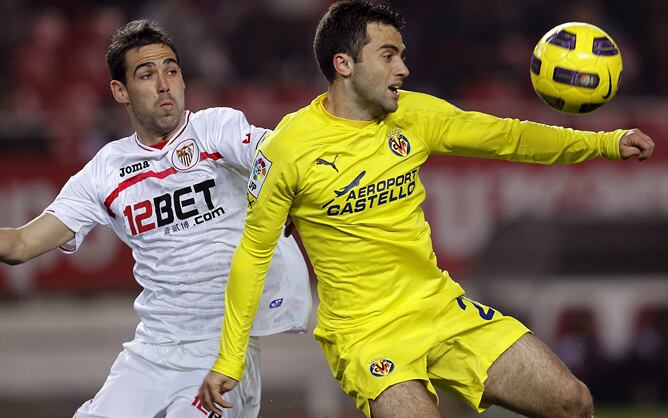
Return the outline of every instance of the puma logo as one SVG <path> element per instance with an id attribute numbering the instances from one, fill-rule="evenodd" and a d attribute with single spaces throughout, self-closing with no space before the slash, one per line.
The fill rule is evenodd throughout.
<path id="1" fill-rule="evenodd" d="M 357 187 L 360 183 L 361 179 L 365 176 L 366 172 L 364 169 L 350 184 L 349 184 L 343 188 L 335 191 L 334 192 L 338 198 L 346 194 L 355 187 Z"/>
<path id="2" fill-rule="evenodd" d="M 335 163 L 339 155 L 340 154 L 337 154 L 332 162 L 327 161 L 321 158 L 316 159 L 316 165 L 323 165 L 332 167 L 338 174 L 339 171 L 337 167 L 336 167 Z"/>
<path id="3" fill-rule="evenodd" d="M 357 177 L 351 181 L 348 185 L 340 189 L 333 191 L 337 198 L 345 195 L 360 184 L 361 180 L 366 174 L 366 170 L 361 171 Z M 321 206 L 323 208 L 327 207 L 337 199 L 335 198 L 330 200 Z"/>

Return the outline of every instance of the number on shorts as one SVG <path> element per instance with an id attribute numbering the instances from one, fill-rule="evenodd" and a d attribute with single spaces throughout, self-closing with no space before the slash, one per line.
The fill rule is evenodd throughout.
<path id="1" fill-rule="evenodd" d="M 462 310 L 466 310 L 467 306 L 464 302 L 464 299 L 472 304 L 478 311 L 481 318 L 485 320 L 490 320 L 494 317 L 495 312 L 493 308 L 489 307 L 487 311 L 485 311 L 485 308 L 474 301 L 468 298 L 458 297 L 457 302 L 459 306 Z"/>

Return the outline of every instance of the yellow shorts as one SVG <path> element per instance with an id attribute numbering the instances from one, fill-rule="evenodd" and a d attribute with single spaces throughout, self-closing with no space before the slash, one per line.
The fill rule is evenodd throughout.
<path id="1" fill-rule="evenodd" d="M 484 411 L 489 405 L 480 404 L 488 369 L 500 355 L 529 330 L 517 320 L 464 297 L 459 297 L 446 303 L 435 297 L 408 308 L 402 306 L 401 313 L 393 312 L 370 324 L 343 337 L 340 332 L 335 339 L 326 337 L 332 335 L 316 328 L 315 336 L 320 343 L 331 370 L 345 392 L 356 400 L 357 407 L 370 418 L 369 400 L 373 400 L 391 385 L 410 380 L 423 380 L 437 403 L 438 399 L 433 385 L 443 388 L 464 399 L 467 403 L 480 412 Z"/>

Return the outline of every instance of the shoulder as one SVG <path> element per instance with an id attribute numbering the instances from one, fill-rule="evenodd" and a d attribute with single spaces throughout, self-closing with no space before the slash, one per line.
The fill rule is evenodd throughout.
<path id="1" fill-rule="evenodd" d="M 105 164 L 109 161 L 118 158 L 122 158 L 130 152 L 135 151 L 137 146 L 135 136 L 133 135 L 127 137 L 111 141 L 103 146 L 90 161 L 90 163 L 97 164 Z"/>
<path id="2" fill-rule="evenodd" d="M 213 107 L 193 112 L 190 119 L 193 124 L 204 124 L 213 123 L 222 124 L 230 122 L 235 122 L 241 120 L 246 120 L 244 113 L 237 109 L 226 107 Z"/>
<path id="3" fill-rule="evenodd" d="M 317 111 L 313 103 L 285 116 L 281 120 L 274 130 L 272 137 L 290 137 L 309 138 L 315 136 L 328 126 L 323 122 L 321 114 Z M 298 141 L 290 141 L 294 146 L 298 146 Z"/>
<path id="4" fill-rule="evenodd" d="M 80 171 L 72 177 L 79 185 L 86 184 L 100 186 L 118 177 L 118 170 L 122 165 L 127 155 L 136 152 L 137 147 L 134 135 L 112 141 L 103 146 Z"/>
<path id="5" fill-rule="evenodd" d="M 445 100 L 439 98 L 428 94 L 402 90 L 400 94 L 399 103 L 399 111 L 403 112 L 418 113 L 439 113 L 454 114 L 460 112 L 460 109 Z"/>
<path id="6" fill-rule="evenodd" d="M 307 113 L 307 107 L 296 112 L 286 115 L 272 132 L 270 132 L 262 143 L 260 149 L 266 150 L 271 153 L 279 153 L 282 155 L 288 155 L 293 154 L 296 150 L 303 149 L 304 145 L 308 141 L 309 131 L 313 131 L 313 124 Z"/>

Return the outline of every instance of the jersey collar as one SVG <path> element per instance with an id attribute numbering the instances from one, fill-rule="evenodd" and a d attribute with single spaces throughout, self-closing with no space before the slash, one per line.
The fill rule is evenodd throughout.
<path id="1" fill-rule="evenodd" d="M 317 97 L 312 101 L 312 105 L 316 108 L 317 112 L 321 114 L 326 121 L 345 125 L 350 127 L 357 128 L 364 128 L 371 125 L 378 123 L 379 119 L 373 120 L 355 120 L 343 118 L 333 115 L 325 108 L 324 102 L 328 94 L 329 93 L 323 93 Z"/>

